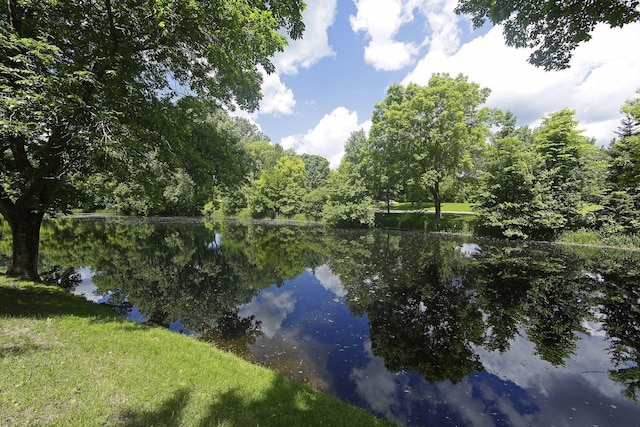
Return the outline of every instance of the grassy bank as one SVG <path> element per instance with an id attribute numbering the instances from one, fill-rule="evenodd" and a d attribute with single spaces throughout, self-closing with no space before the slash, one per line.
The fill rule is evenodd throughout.
<path id="1" fill-rule="evenodd" d="M 7 426 L 238 426 L 388 425 L 363 411 L 326 395 L 307 385 L 285 378 L 274 372 L 251 364 L 192 338 L 124 320 L 107 309 L 53 287 L 15 281 L 0 275 L 0 425 Z"/>

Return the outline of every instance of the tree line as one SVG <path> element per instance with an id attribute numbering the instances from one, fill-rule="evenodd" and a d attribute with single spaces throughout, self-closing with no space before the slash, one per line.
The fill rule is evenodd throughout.
<path id="1" fill-rule="evenodd" d="M 268 138 L 245 121 L 247 140 L 241 144 L 246 156 L 247 172 L 240 186 L 216 192 L 214 200 L 208 203 L 205 212 L 235 215 L 242 212 L 254 218 L 290 218 L 322 220 L 334 225 L 373 225 L 373 201 L 384 201 L 388 209 L 394 200 L 416 203 L 434 202 L 436 220 L 440 218 L 442 202 L 473 202 L 478 232 L 512 238 L 553 238 L 567 230 L 592 229 L 612 233 L 637 234 L 640 230 L 640 98 L 630 99 L 621 108 L 622 118 L 617 134 L 608 147 L 600 147 L 581 130 L 574 111 L 566 109 L 544 116 L 539 127 L 517 126 L 517 118 L 511 113 L 483 106 L 490 90 L 468 81 L 467 77 L 435 74 L 427 86 L 394 84 L 390 86 L 384 100 L 374 106 L 370 135 L 361 130 L 353 132 L 345 143 L 345 154 L 338 168 L 331 172 L 328 160 L 316 155 L 299 155 L 268 142 Z"/>

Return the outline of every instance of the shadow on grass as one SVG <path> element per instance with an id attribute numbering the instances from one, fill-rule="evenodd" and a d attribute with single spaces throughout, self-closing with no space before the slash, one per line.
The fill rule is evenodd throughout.
<path id="1" fill-rule="evenodd" d="M 9 357 L 18 357 L 33 352 L 39 352 L 48 351 L 50 346 L 34 342 L 27 337 L 18 336 L 16 339 L 4 339 L 2 344 L 0 344 L 0 360 Z M 8 332 L 4 330 L 2 332 L 6 334 Z"/>
<path id="2" fill-rule="evenodd" d="M 0 274 L 0 316 L 21 317 L 47 317 L 59 315 L 72 315 L 86 317 L 95 317 L 96 315 L 117 318 L 117 315 L 108 308 L 89 303 L 84 298 L 71 294 L 63 289 L 48 285 L 20 282 Z"/>
<path id="3" fill-rule="evenodd" d="M 194 391 L 183 388 L 177 390 L 155 410 L 125 411 L 117 415 L 114 424 L 120 427 L 174 426 L 195 425 L 200 427 L 215 426 L 247 426 L 251 425 L 268 426 L 325 426 L 329 425 L 362 426 L 389 426 L 394 424 L 373 418 L 363 410 L 342 403 L 309 387 L 300 385 L 292 380 L 277 376 L 271 386 L 259 400 L 249 398 L 232 389 L 215 398 L 200 419 L 189 419 L 185 410 Z"/>
<path id="4" fill-rule="evenodd" d="M 115 416 L 114 425 L 121 427 L 149 427 L 153 426 L 176 427 L 184 425 L 183 413 L 190 400 L 191 391 L 185 388 L 181 388 L 176 390 L 173 396 L 163 402 L 157 410 L 142 411 L 138 412 L 132 411 L 125 411 Z"/>

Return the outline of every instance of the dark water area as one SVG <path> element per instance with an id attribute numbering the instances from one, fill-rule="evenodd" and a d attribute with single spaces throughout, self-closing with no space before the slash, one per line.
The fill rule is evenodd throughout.
<path id="1" fill-rule="evenodd" d="M 112 306 L 127 317 L 183 332 L 320 389 L 399 424 L 421 426 L 597 425 L 602 426 L 639 425 L 640 413 L 638 402 L 640 386 L 640 252 L 532 243 L 516 243 L 410 232 L 332 230 L 317 226 L 289 226 L 254 223 L 110 219 L 49 221 L 42 230 L 42 270 L 79 272 L 75 292 Z M 6 251 L 6 240 L 0 240 L 0 248 Z"/>

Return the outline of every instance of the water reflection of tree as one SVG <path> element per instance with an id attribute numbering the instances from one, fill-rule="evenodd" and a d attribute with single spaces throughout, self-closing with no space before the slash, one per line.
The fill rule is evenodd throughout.
<path id="1" fill-rule="evenodd" d="M 254 344 L 262 334 L 260 327 L 260 321 L 256 320 L 255 316 L 243 317 L 239 316 L 237 307 L 223 314 L 216 319 L 215 323 L 210 323 L 204 326 L 200 331 L 200 339 L 210 343 L 221 349 L 231 352 L 248 360 L 251 358 L 250 345 Z"/>
<path id="2" fill-rule="evenodd" d="M 630 399 L 638 401 L 640 397 L 640 266 L 638 253 L 620 251 L 611 251 L 598 258 L 597 268 L 601 275 L 603 290 L 600 301 L 601 312 L 605 319 L 603 327 L 610 339 L 610 345 L 609 350 L 616 369 L 610 371 L 610 378 L 624 386 L 623 394 Z"/>
<path id="3" fill-rule="evenodd" d="M 448 379 L 456 382 L 473 371 L 483 369 L 473 346 L 482 346 L 490 350 L 507 351 L 518 333 L 524 331 L 542 359 L 559 366 L 575 352 L 583 321 L 591 318 L 590 309 L 595 303 L 595 282 L 585 274 L 584 261 L 552 245 L 506 245 L 502 242 L 484 242 L 478 252 L 470 254 L 460 250 L 460 241 L 416 234 L 369 233 L 346 242 L 340 240 L 342 248 L 332 250 L 331 269 L 339 274 L 348 293 L 346 302 L 354 314 L 369 316 L 373 353 L 384 358 L 387 368 L 394 371 L 405 369 L 415 370 L 430 382 Z"/>
<path id="4" fill-rule="evenodd" d="M 285 280 L 295 278 L 307 269 L 323 264 L 326 257 L 322 242 L 323 228 L 315 226 L 286 227 L 255 223 L 246 225 L 240 224 L 219 223 L 215 225 L 225 237 L 225 248 L 244 253 L 247 261 L 251 267 L 251 273 L 255 273 L 256 282 L 263 282 L 267 277 L 270 284 L 282 285 Z"/>
<path id="5" fill-rule="evenodd" d="M 179 318 L 187 328 L 197 330 L 241 304 L 250 300 L 259 291 L 243 281 L 241 265 L 247 263 L 242 259 L 243 254 L 223 250 L 217 245 L 215 232 L 196 226 L 159 226 L 146 222 L 134 225 L 128 223 L 106 222 L 94 224 L 61 222 L 56 225 L 56 238 L 46 246 L 47 257 L 74 261 L 78 265 L 87 265 L 99 273 L 92 280 L 103 292 L 118 290 L 152 322 L 167 325 Z"/>
<path id="6" fill-rule="evenodd" d="M 50 222 L 49 238 L 43 239 L 43 253 L 49 261 L 62 265 L 87 266 L 99 273 L 92 279 L 102 292 L 112 292 L 112 302 L 127 307 L 136 306 L 151 322 L 167 326 L 178 318 L 185 328 L 200 333 L 204 339 L 213 341 L 221 346 L 243 354 L 259 334 L 260 324 L 255 319 L 239 317 L 237 307 L 248 302 L 263 288 L 295 277 L 304 271 L 310 259 L 317 258 L 312 248 L 321 240 L 314 234 L 302 229 L 291 229 L 254 225 L 209 224 L 206 228 L 201 223 L 175 224 L 160 224 L 148 221 L 108 221 L 104 222 L 72 221 Z"/>
<path id="7" fill-rule="evenodd" d="M 511 340 L 515 337 L 524 318 L 524 308 L 527 301 L 527 295 L 531 287 L 531 283 L 528 279 L 536 276 L 537 272 L 535 268 L 530 269 L 530 263 L 525 250 L 520 247 L 483 245 L 482 250 L 474 255 L 473 267 L 470 274 L 477 289 L 477 296 L 485 312 L 485 320 L 486 328 L 485 345 L 488 350 L 496 350 L 503 352 L 509 349 Z"/>
<path id="8" fill-rule="evenodd" d="M 349 291 L 347 303 L 354 312 L 361 313 L 366 312 L 370 322 L 370 332 L 373 354 L 384 358 L 386 367 L 392 371 L 413 370 L 421 374 L 427 381 L 434 382 L 447 379 L 457 382 L 470 372 L 483 369 L 471 344 L 480 344 L 483 336 L 482 316 L 472 291 L 467 285 L 463 266 L 466 261 L 455 249 L 455 242 L 438 239 L 430 239 L 422 235 L 386 235 L 381 233 L 376 235 L 371 257 L 354 260 L 368 273 L 364 278 L 343 284 Z"/>
<path id="9" fill-rule="evenodd" d="M 104 291 L 117 291 L 111 299 L 125 298 L 157 323 L 166 324 L 180 318 L 185 328 L 199 332 L 203 338 L 247 357 L 248 347 L 260 334 L 260 322 L 238 316 L 237 306 L 250 301 L 262 288 L 294 278 L 308 268 L 328 263 L 349 293 L 344 298 L 353 315 L 368 315 L 373 353 L 384 358 L 389 370 L 415 370 L 431 382 L 447 379 L 457 381 L 473 371 L 483 369 L 474 348 L 481 346 L 489 350 L 507 351 L 517 334 L 524 330 L 541 358 L 559 366 L 574 353 L 583 321 L 592 320 L 594 311 L 604 315 L 600 320 L 610 342 L 610 355 L 617 368 L 610 372 L 611 378 L 624 386 L 626 396 L 637 401 L 640 393 L 640 255 L 634 252 L 590 250 L 544 245 L 514 245 L 483 240 L 477 253 L 462 253 L 459 240 L 421 234 L 372 231 L 326 231 L 317 227 L 277 227 L 255 224 L 160 224 L 149 221 L 101 221 L 62 221 L 49 223 L 43 228 L 42 251 L 44 263 L 61 268 L 86 266 L 100 273 L 93 280 Z"/>
<path id="10" fill-rule="evenodd" d="M 593 283 L 585 273 L 583 265 L 576 257 L 571 257 L 556 246 L 512 245 L 486 243 L 474 257 L 474 266 L 471 274 L 486 317 L 487 336 L 485 346 L 491 350 L 506 351 L 521 327 L 524 330 L 541 358 L 559 366 L 576 351 L 578 337 L 577 332 L 582 331 L 582 321 L 589 317 L 589 309 L 593 301 Z"/>

